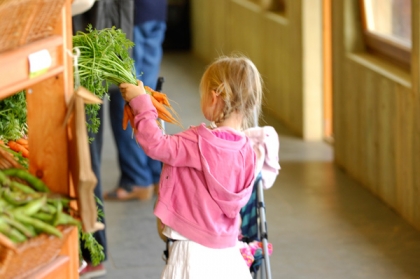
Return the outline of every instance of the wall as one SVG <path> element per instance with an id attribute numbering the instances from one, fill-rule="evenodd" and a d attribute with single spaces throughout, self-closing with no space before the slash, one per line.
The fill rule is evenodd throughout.
<path id="1" fill-rule="evenodd" d="M 263 10 L 259 5 L 249 0 L 191 0 L 192 49 L 194 53 L 209 63 L 219 55 L 234 52 L 241 52 L 252 59 L 260 71 L 264 79 L 266 88 L 265 95 L 265 113 L 270 114 L 287 125 L 293 131 L 304 139 L 309 140 L 319 140 L 323 138 L 322 129 L 322 54 L 321 39 L 315 39 L 322 36 L 321 0 L 292 0 L 286 1 L 286 12 L 281 14 Z M 302 14 L 308 15 L 303 18 Z"/>
<path id="2" fill-rule="evenodd" d="M 411 71 L 404 70 L 390 63 L 369 54 L 365 51 L 361 33 L 359 9 L 359 1 L 347 0 L 333 1 L 333 48 L 334 138 L 335 162 L 387 204 L 398 212 L 413 225 L 420 230 L 420 174 L 419 170 L 420 138 L 419 73 L 419 5 L 418 0 L 413 0 L 413 38 L 412 67 Z"/>

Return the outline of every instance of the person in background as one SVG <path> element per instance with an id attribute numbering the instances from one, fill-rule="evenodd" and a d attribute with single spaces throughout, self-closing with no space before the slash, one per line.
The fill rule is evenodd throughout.
<path id="1" fill-rule="evenodd" d="M 240 227 L 240 210 L 248 201 L 252 192 L 256 169 L 257 158 L 250 140 L 243 131 L 254 124 L 254 117 L 260 115 L 262 96 L 262 79 L 253 62 L 244 56 L 219 57 L 205 70 L 200 83 L 201 107 L 203 114 L 214 125 L 207 127 L 204 123 L 174 135 L 163 135 L 157 123 L 157 112 L 145 90 L 142 82 L 138 80 L 138 85 L 124 83 L 120 85 L 121 93 L 125 101 L 129 103 L 135 117 L 136 139 L 150 157 L 164 163 L 159 186 L 158 197 L 154 212 L 164 225 L 163 234 L 169 238 L 175 240 L 171 247 L 168 261 L 161 275 L 161 279 L 190 278 L 199 278 L 238 279 L 251 278 L 251 273 L 240 252 L 238 239 Z"/>
<path id="2" fill-rule="evenodd" d="M 109 28 L 113 26 L 122 30 L 126 35 L 128 39 L 132 40 L 133 28 L 133 20 L 134 0 L 101 0 L 95 2 L 91 8 L 85 12 L 81 14 L 73 16 L 73 33 L 80 31 L 86 32 L 86 26 L 91 23 L 93 28 L 99 29 Z M 94 190 L 95 196 L 101 200 L 102 204 L 97 204 L 98 208 L 104 212 L 104 216 L 101 220 L 105 225 L 105 218 L 106 214 L 103 207 L 103 198 L 101 179 L 101 156 L 103 141 L 103 125 L 100 125 L 97 133 L 89 133 L 89 137 L 94 139 L 89 145 L 90 150 L 92 169 L 97 178 L 98 182 Z M 113 123 L 115 118 L 122 117 L 122 112 L 116 110 L 116 104 L 120 104 L 122 99 L 117 86 L 115 86 L 109 90 L 110 100 L 110 114 L 114 137 L 119 142 L 126 142 L 127 144 L 133 141 L 131 138 L 131 131 L 125 131 L 121 128 L 122 119 L 117 123 Z M 96 278 L 106 274 L 106 270 L 103 263 L 93 267 L 89 251 L 83 247 L 81 243 L 82 255 L 87 265 L 79 274 L 81 279 Z M 107 249 L 106 228 L 106 229 L 95 232 L 94 236 L 98 243 L 104 248 L 105 260 L 107 260 Z M 103 105 L 98 112 L 98 117 L 102 124 L 104 119 Z"/>
<path id="3" fill-rule="evenodd" d="M 105 28 L 109 28 L 113 26 L 122 30 L 130 40 L 134 41 L 133 57 L 137 74 L 150 88 L 155 88 L 159 72 L 163 53 L 162 46 L 166 29 L 167 4 L 166 0 L 101 0 L 95 2 L 92 8 L 82 14 L 73 17 L 73 32 L 85 31 L 88 24 L 99 30 Z M 150 159 L 132 137 L 132 132 L 130 124 L 126 130 L 122 130 L 122 121 L 124 102 L 119 91 L 118 87 L 111 87 L 109 91 L 110 100 L 109 105 L 109 110 L 111 126 L 118 153 L 118 161 L 121 174 L 116 189 L 103 195 L 101 181 L 101 158 L 103 139 L 103 128 L 101 124 L 96 134 L 90 133 L 89 137 L 94 139 L 90 146 L 92 168 L 98 180 L 98 184 L 95 188 L 95 195 L 102 200 L 127 200 L 131 199 L 148 200 L 153 197 L 154 184 L 158 183 L 161 169 L 161 162 Z M 91 265 L 89 252 L 82 248 L 83 257 L 88 263 L 87 267 L 80 272 L 80 278 L 95 278 L 106 273 L 105 269 L 102 263 L 96 267 Z M 107 255 L 106 231 L 95 232 L 94 236 L 104 248 L 105 255 Z M 97 115 L 102 124 L 104 118 L 102 105 Z M 103 210 L 103 206 L 98 204 L 99 208 Z M 105 224 L 105 218 L 101 221 Z"/>
<path id="4" fill-rule="evenodd" d="M 131 126 L 128 132 L 121 129 L 124 101 L 119 93 L 119 97 L 115 96 L 111 102 L 111 116 L 112 127 L 118 151 L 119 164 L 121 171 L 121 176 L 119 186 L 104 195 L 104 199 L 109 200 L 125 200 L 134 199 L 147 200 L 151 199 L 159 181 L 161 170 L 161 162 L 153 159 L 146 155 L 143 150 L 132 137 Z M 163 52 L 162 46 L 165 36 L 167 12 L 167 0 L 134 0 L 135 5 L 134 12 L 134 40 L 133 57 L 135 64 L 135 69 L 139 79 L 146 85 L 154 89 L 156 88 Z"/>

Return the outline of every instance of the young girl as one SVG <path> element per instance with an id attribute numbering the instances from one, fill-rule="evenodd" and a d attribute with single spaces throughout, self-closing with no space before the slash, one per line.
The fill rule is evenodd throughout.
<path id="1" fill-rule="evenodd" d="M 144 89 L 142 82 L 138 81 L 138 86 L 130 84 L 121 84 L 120 89 L 123 97 L 130 105 L 135 116 L 136 138 L 148 156 L 164 163 L 159 186 L 159 195 L 154 212 L 165 226 L 163 233 L 168 237 L 176 240 L 171 248 L 168 263 L 163 271 L 161 278 L 167 279 L 171 278 L 188 279 L 218 278 L 241 279 L 252 277 L 238 247 L 239 225 L 240 220 L 239 211 L 248 201 L 252 191 L 255 172 L 256 156 L 249 139 L 242 131 L 252 125 L 255 111 L 260 112 L 262 96 L 262 81 L 256 66 L 247 57 L 220 57 L 208 67 L 202 77 L 200 85 L 201 97 L 201 108 L 206 119 L 212 122 L 213 127 L 209 128 L 204 124 L 193 126 L 183 132 L 173 135 L 163 135 L 156 122 L 157 113 Z"/>

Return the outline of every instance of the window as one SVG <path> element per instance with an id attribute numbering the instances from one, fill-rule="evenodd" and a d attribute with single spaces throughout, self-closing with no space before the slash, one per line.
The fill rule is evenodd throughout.
<path id="1" fill-rule="evenodd" d="M 411 37 L 411 0 L 360 0 L 364 32 L 364 37 L 368 51 L 386 58 L 408 69 L 410 67 L 412 38 Z"/>

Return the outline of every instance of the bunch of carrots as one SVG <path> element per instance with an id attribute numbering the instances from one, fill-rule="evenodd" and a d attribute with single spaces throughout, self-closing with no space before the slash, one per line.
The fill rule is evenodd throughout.
<path id="1" fill-rule="evenodd" d="M 80 56 L 78 59 L 78 74 L 80 78 L 80 85 L 86 88 L 100 98 L 107 96 L 109 85 L 113 84 L 118 85 L 122 83 L 129 83 L 137 85 L 137 77 L 134 66 L 134 61 L 130 56 L 129 51 L 135 44 L 127 38 L 125 33 L 115 27 L 96 30 L 89 24 L 85 33 L 80 31 L 73 37 L 73 46 L 80 50 Z M 149 87 L 145 86 L 146 91 L 149 95 L 158 113 L 158 117 L 162 120 L 166 122 L 181 126 L 179 119 L 175 111 L 169 103 L 166 94 L 153 90 Z M 87 107 L 87 113 L 90 119 L 96 119 L 87 123 L 89 131 L 97 132 L 100 121 L 97 117 L 97 112 L 99 109 L 99 105 Z M 134 131 L 134 116 L 128 104 L 126 104 L 124 109 L 123 120 L 123 128 L 126 129 L 129 121 Z"/>
<path id="2" fill-rule="evenodd" d="M 29 147 L 28 140 L 25 138 L 20 138 L 16 140 L 9 140 L 6 145 L 4 141 L 0 141 L 0 144 L 7 146 L 12 150 L 16 152 L 21 153 L 24 158 L 29 158 Z"/>
<path id="3" fill-rule="evenodd" d="M 150 96 L 152 103 L 156 109 L 158 114 L 159 118 L 164 121 L 176 125 L 181 126 L 178 116 L 173 108 L 169 102 L 167 95 L 161 92 L 154 90 L 147 86 L 144 86 L 146 93 Z M 126 130 L 129 121 L 133 130 L 135 130 L 134 123 L 134 116 L 132 112 L 131 108 L 127 102 L 124 107 L 123 124 L 123 129 Z"/>

